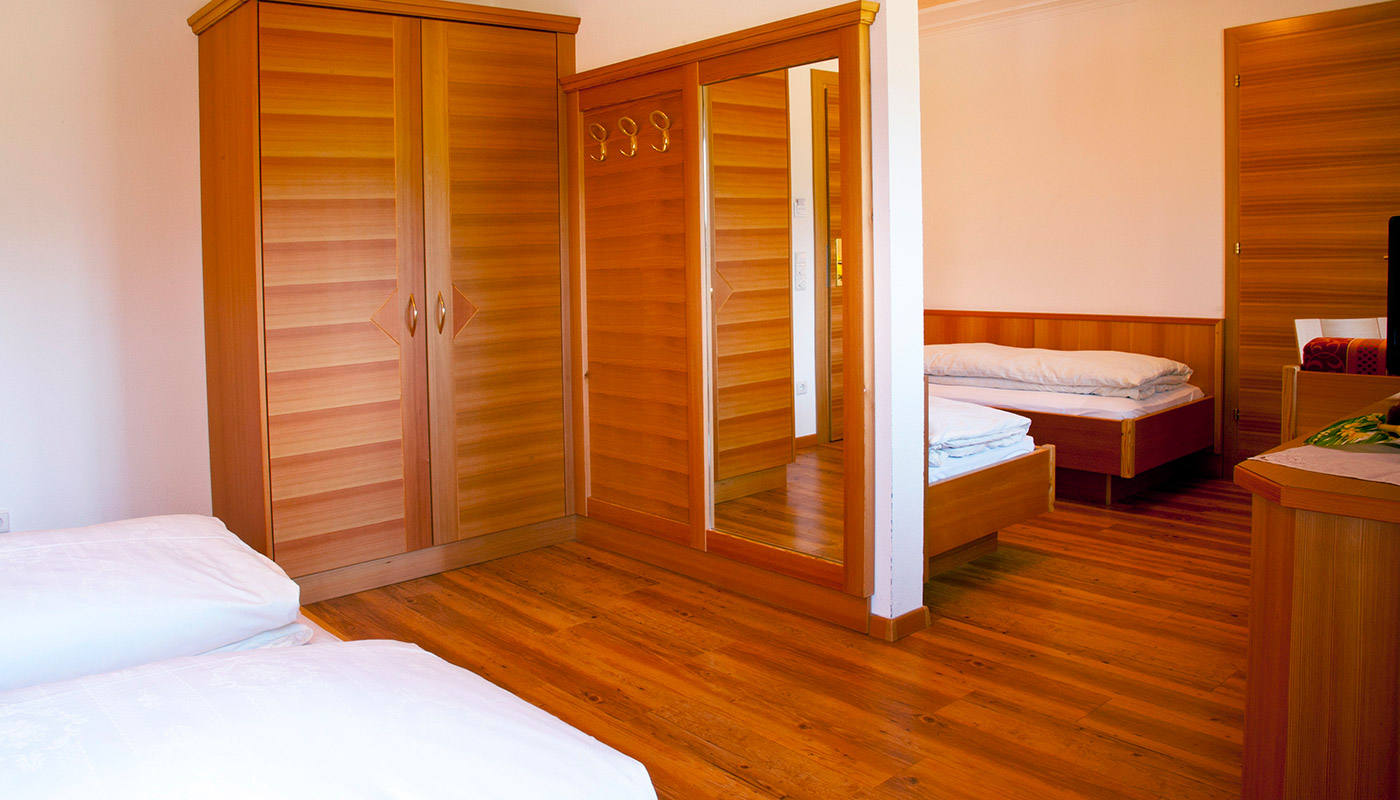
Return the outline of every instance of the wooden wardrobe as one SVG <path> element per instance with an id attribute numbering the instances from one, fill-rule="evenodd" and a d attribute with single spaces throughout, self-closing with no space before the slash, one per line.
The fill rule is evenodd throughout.
<path id="1" fill-rule="evenodd" d="M 858 630 L 871 630 L 870 597 L 873 592 L 873 419 L 867 304 L 873 286 L 869 270 L 869 27 L 878 8 L 873 2 L 851 3 L 598 68 L 563 79 L 569 106 L 571 191 L 573 416 L 576 439 L 573 485 L 579 514 L 601 524 L 579 524 L 577 539 Z M 842 93 L 842 219 L 859 221 L 847 226 L 843 395 L 862 400 L 842 407 L 844 434 L 840 514 L 842 558 L 826 559 L 714 528 L 714 505 L 736 484 L 784 472 L 794 453 L 787 103 L 787 68 L 839 58 L 846 91 Z M 714 122 L 718 105 L 738 112 L 742 125 Z"/>
<path id="2" fill-rule="evenodd" d="M 205 303 L 213 509 L 229 528 L 303 582 L 304 600 L 353 591 L 573 537 L 570 527 L 549 523 L 571 514 L 562 311 L 565 219 L 561 196 L 559 75 L 572 73 L 574 18 L 425 0 L 300 0 L 295 3 L 225 0 L 212 3 L 189 19 L 199 41 Z"/>

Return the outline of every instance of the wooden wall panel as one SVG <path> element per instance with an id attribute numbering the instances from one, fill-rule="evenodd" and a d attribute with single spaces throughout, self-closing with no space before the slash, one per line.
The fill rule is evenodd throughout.
<path id="1" fill-rule="evenodd" d="M 565 457 L 560 268 L 560 188 L 557 65 L 554 33 L 428 21 L 424 23 L 425 121 L 430 327 L 435 542 L 444 543 L 560 517 L 565 513 Z"/>
<path id="2" fill-rule="evenodd" d="M 212 511 L 229 529 L 257 551 L 272 556 L 264 373 L 262 302 L 261 216 L 257 201 L 259 177 L 257 152 L 258 98 L 257 66 L 258 6 L 252 3 L 233 12 L 220 26 L 199 39 L 201 197 L 206 365 L 210 443 Z"/>
<path id="3" fill-rule="evenodd" d="M 1394 2 L 1227 30 L 1227 49 L 1240 83 L 1228 74 L 1227 152 L 1228 222 L 1240 247 L 1238 256 L 1229 253 L 1232 387 L 1239 412 L 1237 439 L 1229 455 L 1241 459 L 1279 444 L 1281 367 L 1297 362 L 1293 319 L 1371 317 L 1385 315 L 1387 219 L 1400 211 L 1400 58 L 1400 4 Z"/>
<path id="4" fill-rule="evenodd" d="M 691 411 L 687 317 L 685 137 L 689 135 L 679 91 L 590 110 L 584 117 L 579 134 L 584 176 L 584 302 L 589 452 L 589 499 L 688 527 L 694 514 L 689 489 L 690 463 L 689 418 Z M 662 137 L 647 121 L 653 110 L 662 110 L 670 119 L 670 148 L 664 153 L 657 151 Z M 637 151 L 629 158 L 630 142 L 617 126 L 624 116 L 639 123 Z M 598 160 L 601 149 L 588 130 L 595 124 L 607 132 L 606 159 Z"/>
<path id="5" fill-rule="evenodd" d="M 421 283 L 419 202 L 417 22 L 385 16 L 267 4 L 261 5 L 259 66 L 263 213 L 263 295 L 266 312 L 267 399 L 274 550 L 277 561 L 293 576 L 399 553 L 426 544 L 426 482 L 418 470 L 427 460 L 421 426 L 426 423 L 426 398 L 414 393 L 415 373 L 423 367 L 427 307 Z M 409 297 L 418 309 L 417 335 L 410 335 Z"/>
<path id="6" fill-rule="evenodd" d="M 791 248 L 787 76 L 785 70 L 730 80 L 706 87 L 709 118 L 713 305 L 714 309 L 715 479 L 721 480 L 783 466 L 793 461 L 794 413 L 790 261 Z"/>

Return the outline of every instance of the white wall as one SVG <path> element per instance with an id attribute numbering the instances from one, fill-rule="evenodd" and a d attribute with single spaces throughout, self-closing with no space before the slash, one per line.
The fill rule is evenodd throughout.
<path id="1" fill-rule="evenodd" d="M 1224 317 L 1224 155 L 1223 32 L 1225 28 L 1359 4 L 1353 0 L 962 0 L 921 12 L 921 49 L 925 233 L 925 302 L 928 308 Z"/>
<path id="2" fill-rule="evenodd" d="M 204 384 L 199 227 L 197 108 L 195 38 L 183 20 L 194 8 L 190 0 L 50 0 L 0 0 L 0 27 L 12 33 L 0 56 L 0 93 L 7 101 L 0 135 L 0 381 L 0 509 L 10 509 L 16 530 L 83 524 L 110 518 L 169 512 L 208 512 L 210 506 Z"/>
<path id="3" fill-rule="evenodd" d="M 923 407 L 919 353 L 922 336 L 920 300 L 922 280 L 919 124 L 917 0 L 884 1 L 871 31 L 872 163 L 875 248 L 873 309 L 875 438 L 875 552 L 873 612 L 888 618 L 921 606 Z M 580 71 L 829 7 L 831 0 L 757 0 L 720 6 L 711 2 L 672 3 L 660 10 L 653 0 L 582 0 L 584 9 L 577 45 L 577 61 Z"/>
<path id="4" fill-rule="evenodd" d="M 789 169 L 793 207 L 790 211 L 792 286 L 792 330 L 795 391 L 795 436 L 815 435 L 817 429 L 816 348 L 816 298 L 814 265 L 816 260 L 815 223 L 816 216 L 815 201 L 811 96 L 811 72 L 813 68 L 836 71 L 840 62 L 833 60 L 819 64 L 801 66 L 788 69 Z M 796 203 L 801 200 L 803 211 L 799 216 Z"/>

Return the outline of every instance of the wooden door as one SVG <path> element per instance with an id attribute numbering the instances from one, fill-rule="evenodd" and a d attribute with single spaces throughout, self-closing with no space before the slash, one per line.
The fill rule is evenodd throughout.
<path id="1" fill-rule="evenodd" d="M 781 472 L 794 458 L 794 402 L 793 383 L 790 201 L 787 76 L 784 70 L 721 82 L 707 87 L 710 126 L 711 278 L 714 328 L 715 480 L 724 481 L 775 471 L 777 485 L 784 485 Z"/>
<path id="2" fill-rule="evenodd" d="M 430 356 L 435 542 L 444 543 L 564 516 L 566 489 L 561 302 L 559 120 L 556 38 L 554 33 L 455 23 L 424 21 L 424 125 Z"/>
<path id="3" fill-rule="evenodd" d="M 686 544 L 691 540 L 692 515 L 705 513 L 691 497 L 692 447 L 704 447 L 699 437 L 692 443 L 692 392 L 702 377 L 691 370 L 691 332 L 699 336 L 688 304 L 687 174 L 685 153 L 691 133 L 682 110 L 682 93 L 677 91 L 590 109 L 582 115 L 578 143 L 583 171 L 585 377 L 588 426 L 588 515 Z M 652 124 L 652 112 L 661 112 L 669 124 L 669 142 L 661 153 L 663 137 Z M 625 130 L 639 130 L 635 143 Z M 622 92 L 629 88 L 622 83 L 609 91 Z"/>
<path id="4" fill-rule="evenodd" d="M 1298 362 L 1293 323 L 1294 318 L 1372 317 L 1385 315 L 1387 219 L 1400 210 L 1400 3 L 1392 2 L 1227 30 L 1227 292 L 1228 296 L 1226 453 L 1229 464 L 1279 444 L 1282 366 Z M 1239 409 L 1237 422 L 1227 409 Z"/>
<path id="5" fill-rule="evenodd" d="M 418 21 L 383 15 L 275 4 L 259 4 L 259 79 L 263 260 L 268 426 L 274 558 L 294 576 L 384 557 L 430 544 L 424 375 L 430 308 L 424 296 L 421 243 Z"/>

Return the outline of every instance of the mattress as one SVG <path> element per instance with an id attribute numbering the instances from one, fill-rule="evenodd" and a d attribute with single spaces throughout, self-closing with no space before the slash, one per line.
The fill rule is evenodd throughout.
<path id="1" fill-rule="evenodd" d="M 1010 460 L 1032 452 L 1036 446 L 1031 436 L 1026 435 L 1019 441 L 1011 445 L 986 450 L 976 454 L 963 457 L 946 459 L 940 466 L 929 466 L 928 475 L 928 486 Z"/>
<path id="2" fill-rule="evenodd" d="M 385 641 L 331 643 L 189 657 L 0 693 L 0 798 L 200 798 L 207 800 L 302 798 L 515 798 L 521 800 L 656 800 L 644 766 L 480 677 L 409 644 Z"/>
<path id="3" fill-rule="evenodd" d="M 929 393 L 947 399 L 1016 410 L 1115 420 L 1133 419 L 1201 399 L 1205 395 L 1199 388 L 1188 384 L 1155 394 L 1143 400 L 1116 397 L 977 387 L 929 384 Z"/>

